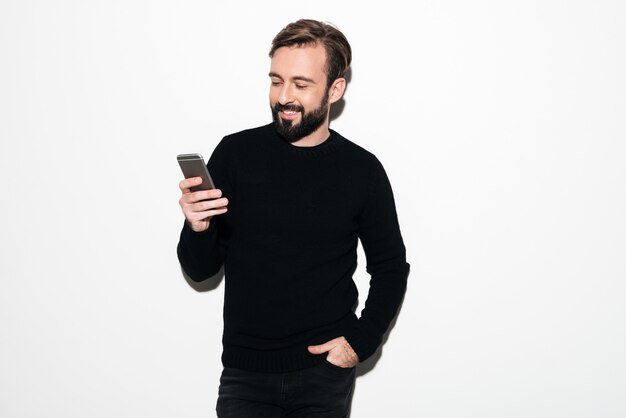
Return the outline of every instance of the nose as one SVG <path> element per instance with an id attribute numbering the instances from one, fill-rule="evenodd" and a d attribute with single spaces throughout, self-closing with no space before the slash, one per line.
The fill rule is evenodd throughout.
<path id="1" fill-rule="evenodd" d="M 278 100 L 281 105 L 284 105 L 290 103 L 294 102 L 293 91 L 290 84 L 290 83 L 284 83 L 281 87 L 279 94 Z"/>

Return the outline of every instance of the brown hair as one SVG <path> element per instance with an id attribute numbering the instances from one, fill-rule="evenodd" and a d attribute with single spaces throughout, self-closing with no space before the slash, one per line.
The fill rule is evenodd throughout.
<path id="1" fill-rule="evenodd" d="M 289 24 L 278 33 L 273 40 L 269 56 L 272 58 L 276 50 L 282 47 L 299 46 L 307 46 L 322 45 L 325 49 L 327 58 L 325 67 L 328 87 L 338 78 L 344 77 L 351 63 L 351 48 L 346 38 L 341 31 L 331 24 L 310 19 L 301 19 Z"/>

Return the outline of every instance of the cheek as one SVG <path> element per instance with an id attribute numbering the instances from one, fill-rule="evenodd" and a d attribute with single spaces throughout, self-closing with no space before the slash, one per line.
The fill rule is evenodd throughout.
<path id="1" fill-rule="evenodd" d="M 271 104 L 276 103 L 278 100 L 280 94 L 280 90 L 277 88 L 273 86 L 269 88 L 269 99 Z"/>
<path id="2" fill-rule="evenodd" d="M 316 95 L 315 96 L 311 95 L 312 96 L 307 97 L 306 101 L 304 105 L 305 109 L 311 111 L 319 108 L 322 103 L 324 97 Z"/>

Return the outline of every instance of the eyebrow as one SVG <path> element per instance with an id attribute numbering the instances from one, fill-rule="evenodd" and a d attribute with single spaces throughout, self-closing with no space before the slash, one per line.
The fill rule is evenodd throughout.
<path id="1" fill-rule="evenodd" d="M 316 84 L 314 80 L 310 78 L 303 76 L 296 76 L 292 77 L 292 80 L 297 81 L 304 81 L 312 84 Z M 270 72 L 269 75 L 271 77 L 279 78 L 279 79 L 283 80 L 283 77 L 282 77 L 278 74 L 274 72 Z"/>

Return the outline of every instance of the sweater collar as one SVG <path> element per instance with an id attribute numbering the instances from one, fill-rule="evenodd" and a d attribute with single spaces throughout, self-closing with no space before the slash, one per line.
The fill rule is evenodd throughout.
<path id="1" fill-rule="evenodd" d="M 307 146 L 296 146 L 282 138 L 277 132 L 274 123 L 272 123 L 267 126 L 271 131 L 273 136 L 281 145 L 285 149 L 292 153 L 305 156 L 310 155 L 308 156 L 323 155 L 332 152 L 341 141 L 341 136 L 336 131 L 329 129 L 330 133 L 329 137 L 324 141 L 318 145 L 306 147 Z"/>

